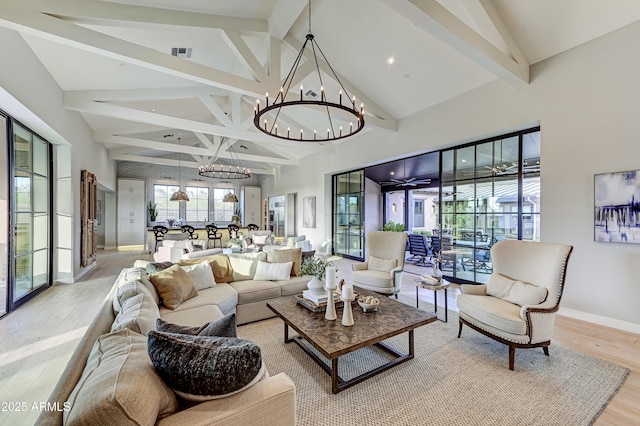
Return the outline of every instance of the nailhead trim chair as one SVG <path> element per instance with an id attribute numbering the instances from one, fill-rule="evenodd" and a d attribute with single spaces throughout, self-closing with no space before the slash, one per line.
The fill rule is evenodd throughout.
<path id="1" fill-rule="evenodd" d="M 515 349 L 542 347 L 545 355 L 549 356 L 548 348 L 550 344 L 555 320 L 563 290 L 568 262 L 573 247 L 568 245 L 510 240 L 503 240 L 494 244 L 491 249 L 493 273 L 486 285 L 461 285 L 457 301 L 459 312 L 459 339 L 464 325 L 465 325 L 509 347 L 509 369 L 514 370 Z"/>

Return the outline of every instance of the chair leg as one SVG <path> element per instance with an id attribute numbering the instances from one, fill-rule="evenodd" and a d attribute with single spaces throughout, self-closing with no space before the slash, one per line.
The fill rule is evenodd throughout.
<path id="1" fill-rule="evenodd" d="M 545 355 L 548 356 L 549 356 L 549 350 L 548 346 L 543 346 L 542 348 Z"/>
<path id="2" fill-rule="evenodd" d="M 509 369 L 513 371 L 514 370 L 515 356 L 515 349 L 516 349 L 514 345 L 509 345 Z"/>
<path id="3" fill-rule="evenodd" d="M 461 336 L 461 332 L 463 327 L 463 323 L 460 319 L 459 322 L 459 327 L 458 338 L 462 337 Z"/>

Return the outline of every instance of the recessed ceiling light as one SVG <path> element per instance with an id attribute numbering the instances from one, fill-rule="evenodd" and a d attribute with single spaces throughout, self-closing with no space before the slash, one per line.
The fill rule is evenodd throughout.
<path id="1" fill-rule="evenodd" d="M 391 65 L 395 62 L 395 58 L 392 56 L 388 58 L 387 61 L 388 64 Z"/>
<path id="2" fill-rule="evenodd" d="M 154 108 L 152 108 L 151 111 L 154 112 L 157 110 Z"/>
<path id="3" fill-rule="evenodd" d="M 395 172 L 392 171 L 391 170 L 390 175 L 394 176 L 392 175 L 395 175 Z"/>

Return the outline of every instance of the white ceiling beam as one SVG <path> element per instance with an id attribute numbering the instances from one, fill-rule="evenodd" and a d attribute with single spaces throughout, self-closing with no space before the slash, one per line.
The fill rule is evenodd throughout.
<path id="1" fill-rule="evenodd" d="M 197 169 L 201 164 L 194 162 L 182 160 L 177 160 L 164 158 L 150 157 L 135 155 L 112 154 L 109 150 L 109 158 L 118 161 L 127 161 L 144 163 L 165 166 L 183 167 Z M 251 168 L 251 174 L 268 175 L 273 175 L 275 171 L 261 168 Z"/>
<path id="2" fill-rule="evenodd" d="M 65 93 L 64 102 L 66 108 L 72 110 L 126 120 L 130 121 L 161 125 L 193 132 L 197 132 L 214 135 L 226 136 L 226 137 L 263 143 L 267 149 L 270 144 L 288 146 L 296 146 L 300 143 L 282 140 L 257 132 L 251 132 L 243 130 L 191 120 L 150 112 L 133 109 L 101 102 L 87 102 L 83 100 L 78 100 Z M 307 148 L 312 152 L 316 152 L 322 149 L 314 145 Z"/>
<path id="3" fill-rule="evenodd" d="M 199 141 L 203 144 L 206 149 L 213 150 L 215 149 L 214 143 L 207 138 L 203 133 L 198 132 L 194 132 L 194 134 Z"/>
<path id="4" fill-rule="evenodd" d="M 164 9 L 144 6 L 128 5 L 124 3 L 115 3 L 103 1 L 87 0 L 20 0 L 38 11 L 49 14 L 63 16 L 84 24 L 94 24 L 121 27 L 125 26 L 137 28 L 159 26 L 157 25 L 217 29 L 227 29 L 239 31 L 262 32 L 268 32 L 268 21 L 261 19 L 244 18 L 203 13 Z"/>
<path id="5" fill-rule="evenodd" d="M 491 0 L 479 0 L 479 3 L 471 2 L 464 2 L 465 7 L 472 13 L 472 17 L 481 16 L 486 16 L 493 25 L 495 29 L 506 44 L 515 61 L 519 64 L 528 68 L 530 64 L 528 62 L 517 43 L 510 33 L 508 29 Z M 482 7 L 485 14 L 475 13 L 471 11 L 475 4 Z M 481 18 L 475 21 L 481 26 L 487 24 L 481 24 Z"/>
<path id="6" fill-rule="evenodd" d="M 296 0 L 278 0 L 276 3 L 268 20 L 269 33 L 274 38 L 280 40 L 284 38 L 303 11 L 306 11 L 307 2 Z"/>
<path id="7" fill-rule="evenodd" d="M 242 101 L 241 95 L 235 93 L 230 96 L 231 109 L 232 113 L 231 116 L 233 127 L 240 128 L 242 121 L 242 106 L 241 99 Z"/>
<path id="8" fill-rule="evenodd" d="M 197 63 L 179 58 L 114 37 L 76 25 L 42 13 L 19 9 L 0 4 L 0 24 L 6 27 L 82 50 L 195 82 L 219 88 L 252 96 L 257 96 L 264 93 L 266 86 L 258 82 L 246 79 L 233 74 L 214 69 Z"/>
<path id="9" fill-rule="evenodd" d="M 171 130 L 171 128 L 164 126 L 160 126 L 143 123 L 132 123 L 127 125 L 105 128 L 98 128 L 93 131 L 94 135 L 98 134 L 119 135 L 124 135 L 142 133 L 146 133 L 164 131 Z"/>
<path id="10" fill-rule="evenodd" d="M 199 96 L 198 98 L 209 111 L 219 120 L 221 124 L 228 127 L 232 127 L 232 123 L 226 114 L 213 98 L 209 96 Z"/>
<path id="11" fill-rule="evenodd" d="M 529 85 L 529 67 L 527 63 L 518 63 L 480 35 L 435 0 L 380 0 L 418 27 L 423 29 L 463 55 L 517 88 Z"/>
<path id="12" fill-rule="evenodd" d="M 117 136 L 109 136 L 96 141 L 98 142 L 119 144 L 141 148 L 143 150 L 151 150 L 168 152 L 173 153 L 180 153 L 192 155 L 199 155 L 208 158 L 213 155 L 210 149 L 185 145 L 181 145 L 163 142 L 158 142 L 140 139 Z M 218 158 L 227 159 L 237 158 L 244 161 L 267 162 L 275 164 L 290 165 L 297 165 L 297 161 L 285 158 L 270 157 L 259 155 L 236 153 L 232 154 L 221 149 L 218 154 Z"/>
<path id="13" fill-rule="evenodd" d="M 65 91 L 76 99 L 83 99 L 87 101 L 96 100 L 118 102 L 141 101 L 148 101 L 165 100 L 194 98 L 202 96 L 223 95 L 228 95 L 228 91 L 224 91 L 210 87 L 189 87 L 183 88 L 178 87 L 174 88 L 135 89 L 101 90 L 83 90 Z"/>
<path id="14" fill-rule="evenodd" d="M 222 38 L 238 59 L 247 66 L 258 81 L 266 85 L 269 83 L 269 77 L 263 66 L 256 57 L 237 31 L 224 30 L 226 31 L 222 31 Z"/>
<path id="15" fill-rule="evenodd" d="M 269 39 L 268 57 L 269 83 L 270 90 L 274 97 L 274 99 L 281 87 L 281 57 L 282 45 L 281 41 L 271 36 Z"/>

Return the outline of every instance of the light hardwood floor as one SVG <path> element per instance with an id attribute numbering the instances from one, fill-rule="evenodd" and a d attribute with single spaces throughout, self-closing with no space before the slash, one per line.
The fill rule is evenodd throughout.
<path id="1" fill-rule="evenodd" d="M 0 411 L 0 425 L 28 425 L 34 423 L 39 414 L 39 403 L 46 401 L 74 349 L 101 302 L 111 287 L 121 269 L 132 265 L 135 259 L 151 259 L 147 253 L 138 251 L 99 251 L 97 266 L 76 283 L 69 285 L 55 285 L 33 300 L 0 320 L 0 404 L 0 408 L 11 409 L 15 411 Z M 558 344 L 629 368 L 631 373 L 625 384 L 595 423 L 597 425 L 640 425 L 640 335 L 621 331 L 565 317 L 559 316 L 556 322 L 556 329 L 550 352 L 553 357 L 553 345 Z M 415 297 L 414 274 L 404 274 L 402 293 L 413 301 Z M 349 279 L 351 261 L 341 260 L 336 263 L 341 278 Z M 457 287 L 453 286 L 448 293 L 448 306 L 450 310 L 456 310 Z M 420 307 L 433 302 L 433 293 L 420 289 Z M 438 293 L 439 305 L 443 308 L 443 291 Z M 15 412 L 17 402 L 20 408 L 26 403 L 26 411 Z M 505 347 L 505 363 L 507 358 L 507 351 Z"/>

